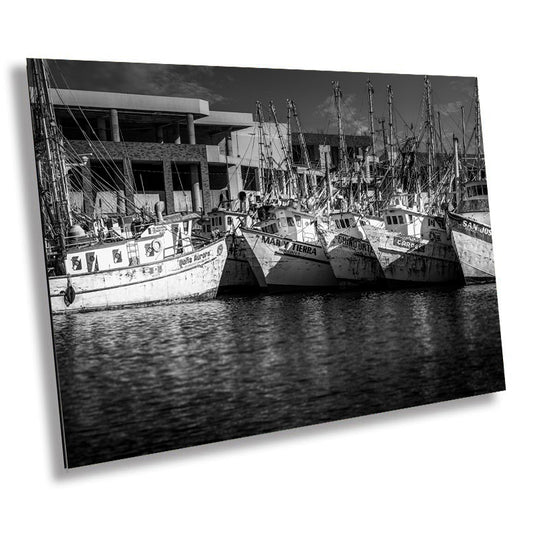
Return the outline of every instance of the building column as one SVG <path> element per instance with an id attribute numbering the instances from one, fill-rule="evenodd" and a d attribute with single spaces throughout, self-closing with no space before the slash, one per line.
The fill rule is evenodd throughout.
<path id="1" fill-rule="evenodd" d="M 101 141 L 107 141 L 106 121 L 105 117 L 98 117 L 97 120 L 97 131 L 98 139 Z"/>
<path id="2" fill-rule="evenodd" d="M 165 198 L 166 214 L 172 214 L 176 212 L 174 200 L 174 195 L 172 173 L 171 161 L 166 159 L 163 162 L 164 181 L 165 193 Z"/>
<path id="3" fill-rule="evenodd" d="M 87 160 L 86 164 L 82 168 L 82 181 L 83 203 L 83 213 L 91 217 L 93 216 L 94 210 L 93 190 L 92 183 L 92 178 L 90 166 L 90 160 Z"/>
<path id="4" fill-rule="evenodd" d="M 156 132 L 157 142 L 159 143 L 163 143 L 164 141 L 164 135 L 163 126 L 159 125 L 161 126 L 158 126 Z"/>
<path id="5" fill-rule="evenodd" d="M 125 198 L 126 202 L 125 208 L 126 214 L 130 215 L 134 214 L 134 196 L 135 186 L 131 160 L 128 158 L 123 159 L 123 163 L 125 182 Z"/>
<path id="6" fill-rule="evenodd" d="M 193 211 L 197 212 L 202 211 L 204 204 L 202 201 L 202 192 L 200 186 L 200 178 L 199 173 L 198 164 L 191 164 L 190 168 L 191 174 L 191 191 L 192 197 Z"/>
<path id="7" fill-rule="evenodd" d="M 195 127 L 194 122 L 194 118 L 193 114 L 189 113 L 188 115 L 187 113 L 187 123 L 189 139 L 189 144 L 196 144 Z"/>
<path id="8" fill-rule="evenodd" d="M 238 197 L 238 193 L 244 189 L 242 177 L 241 167 L 233 165 L 228 167 L 228 189 L 229 199 L 235 199 Z"/>
<path id="9" fill-rule="evenodd" d="M 115 109 L 111 109 L 110 115 L 111 119 L 111 124 L 112 140 L 115 142 L 120 142 L 120 133 L 118 115 L 118 111 Z"/>

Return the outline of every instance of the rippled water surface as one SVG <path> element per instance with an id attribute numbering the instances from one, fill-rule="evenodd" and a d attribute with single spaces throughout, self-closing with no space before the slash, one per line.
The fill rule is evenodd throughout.
<path id="1" fill-rule="evenodd" d="M 500 390 L 504 389 L 504 380 L 495 284 L 460 288 L 362 292 L 308 293 L 282 295 L 228 296 L 214 301 L 53 317 L 68 463 L 70 467 L 199 444 Z"/>

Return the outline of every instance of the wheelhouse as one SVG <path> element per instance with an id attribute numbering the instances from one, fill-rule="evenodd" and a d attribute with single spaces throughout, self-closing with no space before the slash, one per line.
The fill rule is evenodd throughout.
<path id="1" fill-rule="evenodd" d="M 229 233 L 233 233 L 240 227 L 249 227 L 251 224 L 251 217 L 245 213 L 232 211 L 216 210 L 203 217 L 199 223 L 199 231 L 202 237 L 209 238 L 215 235 L 224 235 Z"/>
<path id="2" fill-rule="evenodd" d="M 64 263 L 64 270 L 67 275 L 78 275 L 110 270 L 124 267 L 142 265 L 149 265 L 171 257 L 193 251 L 191 236 L 193 221 L 188 219 L 169 223 L 148 225 L 137 238 L 129 239 L 122 239 L 116 235 L 112 237 L 103 237 L 101 241 L 96 243 L 80 238 L 78 243 L 74 242 L 68 247 Z"/>
<path id="3" fill-rule="evenodd" d="M 478 200 L 487 199 L 488 193 L 486 181 L 473 181 L 465 183 L 465 193 L 466 199 Z"/>
<path id="4" fill-rule="evenodd" d="M 448 238 L 443 217 L 425 214 L 410 207 L 406 207 L 403 202 L 407 201 L 408 195 L 401 193 L 393 198 L 394 203 L 384 210 L 383 217 L 386 229 L 390 231 L 399 233 L 403 235 L 443 242 L 448 240 Z"/>
<path id="5" fill-rule="evenodd" d="M 316 218 L 312 215 L 305 213 L 286 207 L 277 207 L 269 211 L 269 218 L 261 222 L 258 229 L 270 233 L 274 233 L 296 241 L 307 242 L 316 242 L 317 238 L 316 225 Z"/>

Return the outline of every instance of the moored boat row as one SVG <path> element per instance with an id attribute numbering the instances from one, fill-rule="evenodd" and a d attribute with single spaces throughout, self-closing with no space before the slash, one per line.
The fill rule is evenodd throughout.
<path id="1" fill-rule="evenodd" d="M 88 191 L 90 180 L 82 180 L 88 170 L 79 154 L 67 153 L 68 143 L 57 124 L 48 90 L 45 62 L 34 60 L 31 99 L 51 307 L 53 314 L 139 306 L 210 298 L 227 291 L 338 289 L 406 285 L 457 285 L 495 280 L 492 241 L 484 164 L 480 150 L 480 127 L 477 122 L 478 153 L 474 164 L 469 163 L 465 147 L 461 164 L 454 135 L 454 159 L 441 152 L 438 169 L 429 80 L 425 78 L 425 126 L 428 150 L 424 157 L 415 151 L 424 137 L 410 131 L 404 141 L 393 148 L 392 91 L 388 85 L 389 134 L 382 160 L 376 156 L 374 132 L 370 151 L 349 154 L 342 126 L 340 85 L 334 82 L 334 97 L 338 128 L 338 154 L 320 152 L 320 163 L 311 162 L 294 102 L 289 100 L 288 129 L 292 117 L 296 122 L 301 163 L 295 164 L 290 143 L 281 131 L 272 101 L 269 106 L 284 161 L 273 164 L 272 139 L 265 137 L 262 106 L 257 102 L 258 132 L 258 190 L 251 194 L 241 190 L 232 202 L 228 183 L 226 199 L 215 210 L 165 214 L 165 203 L 159 199 L 151 208 L 140 207 L 126 191 L 135 186 L 118 172 L 115 179 L 123 179 L 124 193 L 117 196 L 116 211 L 85 213 L 71 209 L 69 167 L 81 175 L 84 196 L 99 192 Z M 370 110 L 373 91 L 369 81 Z"/>

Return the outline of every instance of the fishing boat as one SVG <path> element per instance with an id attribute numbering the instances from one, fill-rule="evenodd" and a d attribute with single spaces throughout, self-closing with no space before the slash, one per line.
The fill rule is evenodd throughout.
<path id="1" fill-rule="evenodd" d="M 192 238 L 192 225 L 197 215 L 182 216 L 178 215 L 163 216 L 164 202 L 157 202 L 154 217 L 138 209 L 133 217 L 109 216 L 105 220 L 99 214 L 91 218 L 70 208 L 69 192 L 70 182 L 68 172 L 69 166 L 84 164 L 71 154 L 68 164 L 64 138 L 58 126 L 49 93 L 45 61 L 33 60 L 30 64 L 33 83 L 30 89 L 30 97 L 34 127 L 38 182 L 41 202 L 41 215 L 46 256 L 51 313 L 66 313 L 148 305 L 195 299 L 211 298 L 216 295 L 227 256 L 226 240 L 222 237 L 211 242 L 195 243 Z"/>
<path id="2" fill-rule="evenodd" d="M 55 262 L 54 270 L 49 271 L 49 290 L 52 313 L 66 313 L 97 310 L 214 298 L 217 293 L 227 254 L 226 243 L 224 237 L 200 247 L 192 245 L 190 232 L 193 224 L 190 219 L 168 224 L 152 224 L 134 238 L 124 239 L 110 237 L 91 242 L 79 227 L 72 226 L 64 259 Z M 57 271 L 64 271 L 60 276 Z"/>
<path id="3" fill-rule="evenodd" d="M 218 208 L 201 219 L 200 226 L 200 235 L 208 239 L 214 237 L 225 236 L 226 244 L 228 252 L 219 287 L 220 292 L 253 289 L 259 287 L 257 279 L 250 266 L 246 252 L 246 246 L 241 231 L 241 227 L 248 227 L 252 225 L 252 218 L 247 213 L 223 208 Z"/>
<path id="4" fill-rule="evenodd" d="M 376 217 L 364 217 L 352 212 L 334 212 L 328 218 L 328 225 L 318 226 L 318 232 L 337 281 L 341 287 L 359 287 L 375 285 L 383 280 L 383 273 L 377 257 L 364 232 L 364 227 L 368 225 L 379 227 L 384 227 L 383 221 Z"/>
<path id="5" fill-rule="evenodd" d="M 317 235 L 316 218 L 312 215 L 287 206 L 276 206 L 269 209 L 267 218 L 261 221 L 253 228 L 242 228 L 241 232 L 245 243 L 250 265 L 261 287 L 273 290 L 284 290 L 302 288 L 321 288 L 337 286 L 337 280 Z"/>
<path id="6" fill-rule="evenodd" d="M 454 137 L 455 181 L 456 187 L 456 208 L 447 212 L 446 221 L 453 245 L 460 262 L 466 284 L 478 283 L 495 282 L 495 272 L 487 185 L 485 173 L 484 157 L 482 151 L 481 127 L 478 89 L 476 84 L 475 99 L 475 115 L 476 119 L 474 131 L 476 142 L 476 153 L 473 162 L 469 162 L 464 146 L 462 162 L 459 157 L 458 140 Z"/>
<path id="7" fill-rule="evenodd" d="M 490 216 L 488 204 L 487 187 L 485 180 L 476 180 L 465 183 L 464 190 L 467 196 L 460 201 L 457 212 L 448 212 L 446 219 L 453 245 L 460 262 L 466 284 L 495 282 L 495 273 Z"/>
<path id="8" fill-rule="evenodd" d="M 385 278 L 389 284 L 405 284 L 409 285 L 428 284 L 462 284 L 463 279 L 459 261 L 447 233 L 444 218 L 439 216 L 425 214 L 411 207 L 406 207 L 402 200 L 406 195 L 397 195 L 395 203 L 384 210 L 385 228 L 379 228 L 368 225 L 364 227 L 364 231 L 379 262 Z"/>

